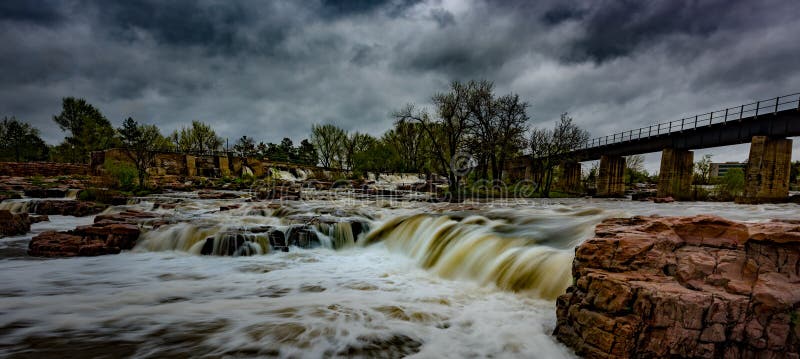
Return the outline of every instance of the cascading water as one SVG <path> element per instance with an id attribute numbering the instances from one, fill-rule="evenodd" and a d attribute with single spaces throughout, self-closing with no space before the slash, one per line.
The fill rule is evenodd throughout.
<path id="1" fill-rule="evenodd" d="M 445 278 L 476 280 L 485 285 L 494 285 L 502 289 L 528 293 L 537 298 L 554 299 L 568 287 L 571 281 L 570 264 L 574 254 L 572 247 L 596 223 L 595 212 L 574 213 L 571 223 L 578 231 L 547 231 L 542 223 L 529 223 L 527 232 L 518 222 L 511 225 L 504 219 L 495 220 L 476 215 L 468 216 L 460 220 L 446 215 L 437 216 L 422 214 L 392 219 L 368 234 L 362 243 L 369 244 L 381 241 L 391 250 L 403 253 L 412 257 L 423 267 Z"/>
<path id="2" fill-rule="evenodd" d="M 796 205 L 662 204 L 577 199 L 509 204 L 475 203 L 462 206 L 414 202 L 342 200 L 290 202 L 277 209 L 267 203 L 232 200 L 196 200 L 196 193 L 166 193 L 124 206 L 111 206 L 109 213 L 133 210 L 148 211 L 167 216 L 142 223 L 143 233 L 135 250 L 115 255 L 61 259 L 32 259 L 24 253 L 33 234 L 51 230 L 67 230 L 92 223 L 92 217 L 50 216 L 50 222 L 34 223 L 30 235 L 0 238 L 0 357 L 73 357 L 102 356 L 142 358 L 163 357 L 512 357 L 571 358 L 575 356 L 551 336 L 556 322 L 552 299 L 567 283 L 573 246 L 590 236 L 594 225 L 605 218 L 638 214 L 687 215 L 699 212 L 746 220 L 796 217 Z M 293 237 L 318 235 L 320 248 L 272 251 L 270 232 L 288 241 Z"/>

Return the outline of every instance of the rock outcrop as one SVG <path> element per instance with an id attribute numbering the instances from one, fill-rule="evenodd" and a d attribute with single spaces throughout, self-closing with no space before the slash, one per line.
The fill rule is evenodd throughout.
<path id="1" fill-rule="evenodd" d="M 30 231 L 31 220 L 27 213 L 12 213 L 7 210 L 0 210 L 0 237 L 7 236 L 21 235 Z"/>
<path id="2" fill-rule="evenodd" d="M 108 205 L 89 201 L 67 200 L 37 200 L 31 202 L 28 209 L 30 213 L 33 213 L 41 215 L 64 215 L 80 217 L 99 213 L 106 209 Z"/>
<path id="3" fill-rule="evenodd" d="M 93 225 L 81 226 L 71 231 L 61 232 L 52 231 L 41 233 L 30 240 L 28 254 L 32 256 L 49 257 L 93 256 L 119 253 L 123 250 L 128 250 L 133 248 L 140 234 L 138 223 L 155 218 L 155 214 L 145 212 L 128 211 L 119 213 L 97 216 Z"/>
<path id="4" fill-rule="evenodd" d="M 590 358 L 673 357 L 710 358 L 798 358 L 800 354 L 800 223 L 788 221 L 753 224 L 738 223 L 712 216 L 662 218 L 653 216 L 628 219 L 610 219 L 597 226 L 595 237 L 578 246 L 573 266 L 574 285 L 557 300 L 558 323 L 554 333 L 558 339 L 574 349 L 577 354 Z"/>

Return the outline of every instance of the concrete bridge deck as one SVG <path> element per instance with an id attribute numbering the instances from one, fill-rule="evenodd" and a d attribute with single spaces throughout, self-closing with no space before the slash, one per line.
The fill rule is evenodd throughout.
<path id="1" fill-rule="evenodd" d="M 800 92 L 767 100 L 751 103 L 672 121 L 631 130 L 593 139 L 573 151 L 569 157 L 577 158 L 581 161 L 599 160 L 602 155 L 613 156 L 624 156 L 661 151 L 666 148 L 681 150 L 699 149 L 749 143 L 754 136 L 766 136 L 772 138 L 780 138 L 800 136 Z"/>
<path id="2" fill-rule="evenodd" d="M 746 187 L 741 202 L 768 202 L 785 200 L 788 196 L 792 141 L 786 137 L 800 136 L 800 92 L 766 100 L 758 101 L 690 117 L 626 131 L 592 139 L 565 155 L 566 160 L 562 163 L 562 178 L 565 188 L 575 188 L 580 186 L 581 169 L 576 162 L 600 160 L 597 181 L 597 192 L 599 196 L 618 197 L 624 194 L 625 156 L 662 151 L 661 166 L 659 174 L 658 197 L 670 196 L 679 199 L 691 199 L 691 188 L 694 166 L 692 150 L 740 144 L 751 142 L 750 152 L 745 172 Z M 528 164 L 525 173 L 531 173 L 532 167 Z M 532 164 L 533 159 L 528 158 L 527 162 Z"/>

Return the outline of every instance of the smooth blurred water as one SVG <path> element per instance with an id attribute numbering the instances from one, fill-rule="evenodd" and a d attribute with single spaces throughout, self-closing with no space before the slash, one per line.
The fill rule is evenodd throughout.
<path id="1" fill-rule="evenodd" d="M 370 221 L 373 233 L 360 237 L 361 245 L 340 250 L 321 248 L 245 257 L 200 256 L 168 247 L 139 245 L 136 250 L 116 255 L 86 258 L 44 259 L 25 257 L 24 250 L 32 235 L 0 239 L 0 355 L 11 357 L 247 357 L 268 356 L 291 357 L 399 357 L 409 355 L 422 358 L 461 357 L 511 357 L 544 358 L 572 357 L 570 351 L 550 336 L 555 324 L 553 294 L 536 288 L 564 285 L 575 246 L 592 235 L 593 226 L 608 217 L 655 214 L 664 215 L 714 214 L 733 219 L 753 221 L 798 217 L 797 205 L 735 205 L 731 203 L 660 203 L 575 199 L 465 204 L 457 207 L 446 204 L 347 200 L 289 204 L 278 212 L 263 209 L 260 203 L 247 203 L 239 209 L 219 213 L 219 206 L 242 201 L 197 200 L 189 196 L 166 196 L 108 210 L 136 209 L 153 210 L 155 203 L 174 203 L 176 207 L 154 209 L 192 221 L 145 233 L 152 240 L 170 241 L 176 227 L 191 225 L 215 231 L 243 225 L 279 225 L 286 214 L 309 213 L 355 217 Z M 51 216 L 51 221 L 33 225 L 34 234 L 49 229 L 68 230 L 93 219 Z M 497 269 L 511 265 L 541 276 L 535 281 L 512 278 Z M 531 266 L 532 260 L 547 260 L 547 265 Z M 440 231 L 460 231 L 448 236 Z"/>

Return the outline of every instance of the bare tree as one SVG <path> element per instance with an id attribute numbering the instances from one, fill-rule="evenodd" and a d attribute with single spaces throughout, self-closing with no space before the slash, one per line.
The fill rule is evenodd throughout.
<path id="1" fill-rule="evenodd" d="M 440 93 L 433 96 L 432 101 L 436 109 L 435 115 L 431 116 L 424 110 L 418 110 L 412 104 L 393 114 L 398 123 L 412 122 L 419 123 L 431 141 L 432 154 L 439 170 L 447 175 L 450 187 L 451 201 L 461 201 L 460 184 L 461 177 L 466 174 L 458 162 L 464 159 L 467 137 L 471 126 L 469 116 L 470 112 L 466 104 L 470 86 L 456 81 L 451 84 L 451 90 L 446 93 Z"/>
<path id="2" fill-rule="evenodd" d="M 520 100 L 518 95 L 514 94 L 510 94 L 501 97 L 495 101 L 497 109 L 496 154 L 493 158 L 493 171 L 494 179 L 498 180 L 502 178 L 502 172 L 505 168 L 506 162 L 509 157 L 517 155 L 526 146 L 525 134 L 528 129 L 527 103 Z"/>
<path id="3" fill-rule="evenodd" d="M 554 168 L 563 161 L 571 159 L 570 152 L 589 139 L 589 133 L 573 123 L 573 119 L 565 112 L 560 118 L 552 132 L 546 130 L 536 129 L 532 131 L 530 144 L 533 158 L 537 161 L 541 171 L 540 188 L 540 192 L 543 197 L 549 197 L 553 176 Z"/>

